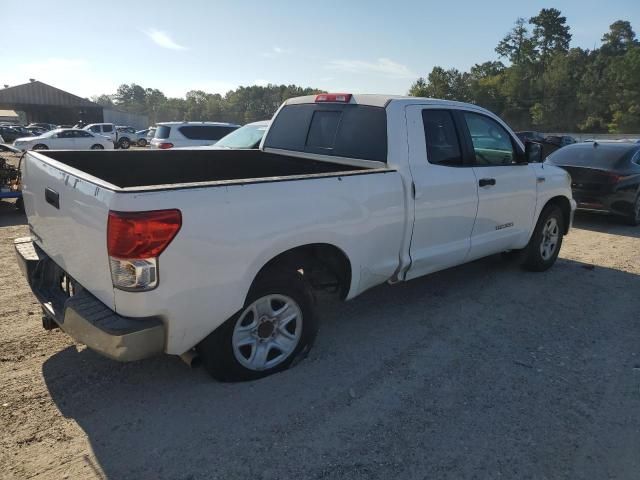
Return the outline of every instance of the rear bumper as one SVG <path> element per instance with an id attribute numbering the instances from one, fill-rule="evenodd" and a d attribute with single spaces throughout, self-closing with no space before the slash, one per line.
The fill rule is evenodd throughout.
<path id="1" fill-rule="evenodd" d="M 586 211 L 624 216 L 629 215 L 632 211 L 636 196 L 636 191 L 622 191 L 610 193 L 597 193 L 574 190 L 573 195 L 577 202 L 577 209 L 580 211 Z"/>
<path id="2" fill-rule="evenodd" d="M 162 321 L 156 317 L 142 318 L 130 318 L 121 316 L 114 312 L 88 292 L 80 285 L 72 281 L 74 295 L 69 297 L 61 286 L 65 273 L 39 248 L 28 237 L 15 240 L 14 244 L 19 265 L 37 299 L 41 303 L 45 315 L 55 321 L 61 329 L 78 341 L 107 357 L 123 362 L 143 359 L 164 352 L 166 332 Z"/>

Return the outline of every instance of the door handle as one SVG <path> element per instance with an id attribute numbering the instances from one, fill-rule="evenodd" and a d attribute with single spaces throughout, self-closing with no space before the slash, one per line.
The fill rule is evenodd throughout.
<path id="1" fill-rule="evenodd" d="M 496 184 L 496 180 L 493 178 L 484 178 L 479 180 L 479 186 L 482 187 L 488 186 L 492 186 Z"/>

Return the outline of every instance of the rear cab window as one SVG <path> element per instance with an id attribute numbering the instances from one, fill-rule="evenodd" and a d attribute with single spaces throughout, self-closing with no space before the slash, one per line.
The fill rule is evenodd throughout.
<path id="1" fill-rule="evenodd" d="M 279 112 L 269 130 L 264 146 L 270 148 L 357 159 L 387 162 L 387 127 L 386 112 L 384 108 L 357 104 L 322 103 L 285 105 Z"/>

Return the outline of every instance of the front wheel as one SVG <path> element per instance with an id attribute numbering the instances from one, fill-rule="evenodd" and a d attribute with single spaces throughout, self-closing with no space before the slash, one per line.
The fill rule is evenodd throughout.
<path id="1" fill-rule="evenodd" d="M 253 287 L 242 310 L 233 316 L 207 337 L 197 346 L 197 350 L 207 371 L 217 380 L 233 382 L 258 379 L 286 369 L 299 357 L 306 353 L 311 347 L 317 333 L 318 325 L 315 315 L 313 295 L 307 282 L 299 272 L 285 273 L 276 271 L 262 276 Z"/>
<path id="2" fill-rule="evenodd" d="M 119 141 L 119 148 L 124 149 L 126 149 L 125 150 L 130 148 L 130 143 L 129 139 L 125 138 L 124 138 Z"/>
<path id="3" fill-rule="evenodd" d="M 139 147 L 146 147 L 147 143 L 147 140 L 143 138 L 140 138 L 137 143 Z"/>
<path id="4" fill-rule="evenodd" d="M 563 213 L 558 206 L 552 206 L 545 207 L 539 218 L 532 236 L 529 243 L 525 249 L 523 267 L 528 270 L 533 271 L 544 271 L 548 269 L 555 263 L 561 247 L 565 230 Z"/>

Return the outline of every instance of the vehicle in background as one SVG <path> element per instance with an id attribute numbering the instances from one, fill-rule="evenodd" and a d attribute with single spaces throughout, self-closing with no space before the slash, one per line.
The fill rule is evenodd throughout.
<path id="1" fill-rule="evenodd" d="M 25 127 L 27 131 L 29 131 L 31 135 L 37 136 L 47 132 L 48 130 L 44 129 L 40 127 Z"/>
<path id="2" fill-rule="evenodd" d="M 34 134 L 28 129 L 28 128 L 21 125 L 11 124 L 7 125 L 6 126 L 15 130 L 22 136 L 29 136 Z"/>
<path id="3" fill-rule="evenodd" d="M 397 283 L 505 251 L 520 250 L 519 260 L 530 270 L 544 271 L 554 264 L 574 214 L 569 175 L 560 168 L 539 163 L 537 144 L 522 144 L 506 124 L 495 115 L 475 105 L 433 99 L 376 95 L 320 94 L 287 100 L 274 116 L 259 149 L 224 149 L 129 152 L 27 152 L 23 172 L 25 205 L 32 237 L 16 240 L 17 259 L 45 313 L 44 328 L 60 328 L 102 354 L 124 361 L 141 359 L 161 352 L 193 358 L 195 347 L 206 369 L 217 378 L 229 381 L 256 379 L 285 369 L 308 352 L 318 331 L 313 292 L 328 291 L 348 300 L 383 282 Z M 171 123 L 172 131 L 192 124 Z M 483 287 L 464 285 L 465 292 Z"/>
<path id="4" fill-rule="evenodd" d="M 521 132 L 516 132 L 516 136 L 523 142 L 527 141 L 538 142 L 544 142 L 545 138 L 543 134 L 535 131 L 519 131 Z"/>
<path id="5" fill-rule="evenodd" d="M 95 134 L 101 135 L 111 139 L 115 148 L 128 149 L 132 143 L 130 134 L 119 132 L 115 125 L 112 123 L 94 123 L 83 127 L 83 130 L 91 132 Z"/>
<path id="6" fill-rule="evenodd" d="M 546 162 L 564 169 L 571 175 L 573 196 L 577 203 L 577 209 L 582 210 L 609 214 L 625 218 L 630 225 L 640 225 L 640 147 L 637 143 L 607 142 L 598 142 L 588 143 L 584 142 L 570 145 L 558 150 L 547 158 Z"/>
<path id="7" fill-rule="evenodd" d="M 15 128 L 3 125 L 0 125 L 0 134 L 6 143 L 10 143 L 14 142 L 18 138 L 26 136 L 26 135 L 22 133 Z"/>
<path id="8" fill-rule="evenodd" d="M 577 142 L 573 137 L 565 135 L 561 136 L 557 135 L 552 135 L 544 137 L 544 142 L 551 144 L 560 148 L 573 144 Z"/>
<path id="9" fill-rule="evenodd" d="M 155 129 L 147 128 L 148 129 L 140 130 L 136 131 L 135 134 L 136 142 L 139 147 L 144 147 L 148 145 L 153 137 L 154 132 L 155 134 Z M 153 133 L 152 132 L 153 129 Z"/>
<path id="10" fill-rule="evenodd" d="M 202 146 L 215 144 L 219 140 L 241 126 L 239 125 L 230 123 L 214 122 L 163 122 L 157 124 L 154 137 L 150 143 L 151 148 L 163 149 L 167 149 L 179 147 Z"/>
<path id="11" fill-rule="evenodd" d="M 3 137 L 2 136 L 1 134 L 0 137 L 0 144 L 5 144 L 5 141 Z"/>
<path id="12" fill-rule="evenodd" d="M 13 146 L 23 151 L 30 150 L 82 150 L 91 149 L 95 150 L 110 149 L 114 148 L 113 142 L 110 139 L 83 129 L 56 129 L 35 137 L 25 137 L 16 139 Z"/>
<path id="13" fill-rule="evenodd" d="M 42 129 L 45 131 L 49 131 L 57 128 L 57 125 L 49 123 L 45 123 L 35 122 L 36 123 L 31 123 L 26 127 L 30 128 L 34 128 L 33 127 Z"/>
<path id="14" fill-rule="evenodd" d="M 270 120 L 255 122 L 245 125 L 230 133 L 212 145 L 196 147 L 180 147 L 184 149 L 221 149 L 225 148 L 230 149 L 257 149 L 262 139 L 270 124 Z"/>
<path id="15" fill-rule="evenodd" d="M 17 167 L 8 162 L 6 158 L 3 157 L 3 153 L 18 155 L 22 154 L 22 151 L 12 146 L 0 143 L 0 200 L 10 198 L 15 199 L 14 207 L 23 212 L 24 206 L 21 189 L 21 185 L 20 162 Z"/>

